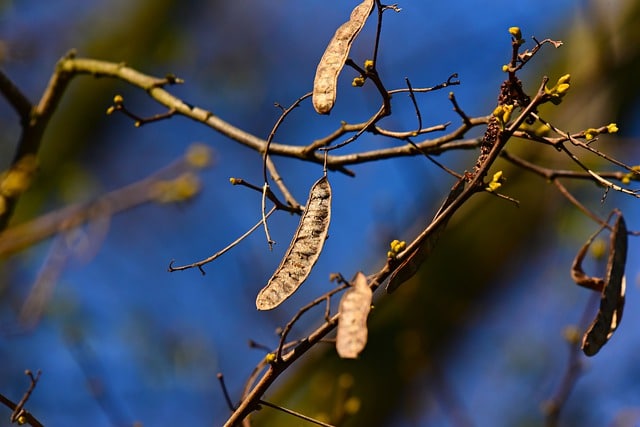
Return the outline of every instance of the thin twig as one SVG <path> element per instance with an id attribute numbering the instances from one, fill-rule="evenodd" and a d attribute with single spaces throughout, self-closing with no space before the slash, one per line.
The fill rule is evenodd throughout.
<path id="1" fill-rule="evenodd" d="M 263 222 L 267 218 L 278 209 L 275 206 L 265 215 L 266 216 L 226 247 L 207 258 L 190 264 L 179 266 L 173 266 L 173 259 L 170 263 L 168 270 L 170 272 L 184 270 L 197 267 L 204 276 L 205 272 L 202 266 L 207 264 L 215 260 L 234 247 L 256 230 Z"/>
<path id="2" fill-rule="evenodd" d="M 278 177 L 278 185 L 283 190 L 284 194 L 289 196 L 292 201 L 292 206 L 299 205 L 291 195 L 278 173 L 274 163 L 270 161 L 269 152 L 269 148 L 278 129 L 285 119 L 303 100 L 312 95 L 312 93 L 308 93 L 297 99 L 290 107 L 285 109 L 276 121 L 267 139 L 263 155 L 263 181 L 261 205 L 262 222 L 265 232 L 267 242 L 271 251 L 274 242 L 271 238 L 268 225 L 266 211 L 266 200 L 268 193 L 272 193 L 268 182 L 267 170 L 269 170 L 272 176 Z"/>
<path id="3" fill-rule="evenodd" d="M 235 410 L 234 406 L 232 402 L 227 388 L 224 380 L 224 376 L 222 373 L 218 373 L 216 376 L 220 384 L 221 388 L 223 392 L 223 395 L 230 411 L 231 411 Z"/>
<path id="4" fill-rule="evenodd" d="M 578 139 L 580 137 L 585 137 L 585 132 L 581 132 L 576 135 L 571 135 L 570 133 L 563 131 L 541 118 L 537 115 L 532 113 L 532 116 L 551 129 L 559 134 L 564 138 L 562 141 L 569 141 L 574 145 L 585 149 L 609 162 L 625 169 L 637 175 L 638 172 L 624 163 L 594 148 Z M 558 145 L 566 150 L 560 142 Z M 607 129 L 603 127 L 599 129 Z"/>
<path id="5" fill-rule="evenodd" d="M 30 112 L 33 107 L 31 102 L 25 95 L 1 69 L 0 72 L 0 91 L 17 113 L 23 126 L 25 126 L 29 120 Z"/>
<path id="6" fill-rule="evenodd" d="M 261 399 L 259 402 L 262 405 L 267 406 L 285 413 L 296 417 L 314 424 L 319 425 L 325 427 L 335 427 L 335 426 L 323 422 L 307 416 L 297 412 L 268 402 Z"/>
<path id="7" fill-rule="evenodd" d="M 409 92 L 409 97 L 412 102 L 414 109 L 415 110 L 418 122 L 418 125 L 416 133 L 421 129 L 422 129 L 422 116 L 418 105 L 416 99 L 414 92 L 409 79 L 405 76 L 405 81 L 407 85 Z"/>

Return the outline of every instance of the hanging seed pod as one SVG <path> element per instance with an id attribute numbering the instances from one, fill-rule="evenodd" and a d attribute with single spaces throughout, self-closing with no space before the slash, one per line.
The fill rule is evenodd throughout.
<path id="1" fill-rule="evenodd" d="M 340 26 L 329 43 L 317 67 L 313 88 L 312 101 L 315 110 L 320 114 L 328 114 L 333 107 L 336 99 L 337 82 L 338 76 L 344 66 L 352 44 L 358 34 L 364 26 L 367 19 L 374 7 L 374 0 L 365 0 L 354 8 L 350 16 L 350 20 Z"/>
<path id="2" fill-rule="evenodd" d="M 270 310 L 276 307 L 293 294 L 306 279 L 321 253 L 327 234 L 330 221 L 331 205 L 331 189 L 327 177 L 323 176 L 312 186 L 306 206 L 296 231 L 285 255 L 279 266 L 264 288 L 259 293 L 256 300 L 257 310 Z"/>
<path id="3" fill-rule="evenodd" d="M 359 355 L 366 345 L 368 333 L 367 328 L 367 319 L 371 306 L 373 293 L 367 282 L 365 274 L 358 272 L 351 288 L 346 291 L 341 299 L 339 306 L 339 312 L 336 342 L 336 349 L 340 357 L 345 358 L 355 358 Z"/>
<path id="4" fill-rule="evenodd" d="M 611 232 L 610 249 L 607 265 L 607 272 L 603 283 L 599 310 L 594 320 L 584 335 L 582 343 L 582 349 L 586 356 L 594 356 L 611 337 L 619 325 L 622 317 L 625 300 L 626 283 L 624 273 L 627 251 L 627 228 L 622 214 L 618 212 L 618 217 Z"/>

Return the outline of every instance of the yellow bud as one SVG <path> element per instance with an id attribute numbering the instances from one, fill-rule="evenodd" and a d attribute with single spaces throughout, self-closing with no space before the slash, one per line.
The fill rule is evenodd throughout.
<path id="1" fill-rule="evenodd" d="M 502 66 L 502 71 L 504 72 L 508 72 L 510 68 L 509 65 L 506 64 Z"/>
<path id="2" fill-rule="evenodd" d="M 365 78 L 362 76 L 356 76 L 352 81 L 352 86 L 355 87 L 361 87 L 363 86 L 365 82 Z"/>
<path id="3" fill-rule="evenodd" d="M 405 241 L 393 240 L 390 244 L 390 248 L 391 250 L 387 253 L 387 257 L 390 258 L 395 258 L 398 254 L 399 253 L 406 248 L 406 243 Z"/>
<path id="4" fill-rule="evenodd" d="M 510 27 L 508 31 L 516 40 L 520 40 L 522 37 L 521 29 L 519 27 L 513 26 L 515 27 Z"/>
<path id="5" fill-rule="evenodd" d="M 507 123 L 510 119 L 514 106 L 515 105 L 504 105 L 503 108 L 503 113 L 501 119 L 503 123 Z"/>
<path id="6" fill-rule="evenodd" d="M 113 99 L 113 102 L 116 104 L 122 104 L 124 101 L 122 96 L 120 95 L 115 95 Z"/>
<path id="7" fill-rule="evenodd" d="M 570 83 L 571 74 L 566 74 L 564 75 L 558 79 L 558 85 L 566 83 Z"/>
<path id="8" fill-rule="evenodd" d="M 551 129 L 549 125 L 547 124 L 542 124 L 534 130 L 534 134 L 538 136 L 546 136 L 550 133 Z"/>
<path id="9" fill-rule="evenodd" d="M 552 95 L 549 100 L 554 104 L 557 105 L 561 103 L 562 99 L 567 92 L 570 88 L 570 74 L 565 74 L 559 78 L 555 86 L 550 89 L 545 87 L 545 91 L 548 95 Z"/>
<path id="10" fill-rule="evenodd" d="M 268 363 L 272 363 L 275 362 L 276 358 L 276 354 L 272 353 L 268 353 L 265 357 L 265 361 Z"/>
<path id="11" fill-rule="evenodd" d="M 616 123 L 611 123 L 606 127 L 608 133 L 617 133 L 619 130 Z"/>
<path id="12" fill-rule="evenodd" d="M 503 171 L 497 171 L 493 176 L 491 182 L 487 185 L 486 190 L 489 192 L 493 192 L 502 186 L 502 182 L 506 180 L 503 176 Z"/>
<path id="13" fill-rule="evenodd" d="M 374 68 L 374 61 L 372 60 L 366 60 L 364 63 L 364 69 L 369 72 L 373 70 Z"/>
<path id="14" fill-rule="evenodd" d="M 626 174 L 622 177 L 621 182 L 626 185 L 630 184 L 631 181 L 640 181 L 640 166 L 636 165 L 637 166 L 632 166 L 631 169 L 635 172 L 630 172 Z"/>
<path id="15" fill-rule="evenodd" d="M 585 135 L 585 137 L 587 140 L 591 140 L 595 138 L 599 133 L 600 132 L 596 129 L 594 128 L 590 128 L 584 131 Z"/>
<path id="16" fill-rule="evenodd" d="M 115 107 L 114 106 L 110 106 L 107 110 L 106 113 L 107 115 L 111 115 L 115 110 Z"/>
<path id="17" fill-rule="evenodd" d="M 487 191 L 492 192 L 493 192 L 502 186 L 502 184 L 498 182 L 490 182 L 487 187 Z"/>
<path id="18" fill-rule="evenodd" d="M 397 253 L 401 251 L 406 247 L 406 243 L 405 241 L 393 240 L 391 243 L 391 250 Z"/>
<path id="19" fill-rule="evenodd" d="M 230 176 L 229 181 L 232 185 L 236 185 L 238 182 L 237 178 L 233 177 L 231 177 Z"/>
<path id="20" fill-rule="evenodd" d="M 570 84 L 566 83 L 561 83 L 563 84 L 559 84 L 556 88 L 556 93 L 559 95 L 563 95 L 569 90 L 570 86 Z"/>

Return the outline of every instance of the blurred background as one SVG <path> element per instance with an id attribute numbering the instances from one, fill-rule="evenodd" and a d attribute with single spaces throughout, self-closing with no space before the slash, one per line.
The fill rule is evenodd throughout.
<path id="1" fill-rule="evenodd" d="M 276 245 L 270 253 L 261 229 L 205 269 L 168 273 L 168 263 L 185 264 L 207 257 L 237 238 L 260 219 L 260 194 L 228 184 L 231 176 L 262 184 L 261 156 L 199 124 L 179 117 L 139 127 L 122 114 L 105 115 L 115 94 L 122 94 L 128 108 L 144 117 L 165 112 L 141 90 L 115 80 L 83 76 L 74 78 L 45 135 L 36 183 L 21 200 L 12 227 L 73 203 L 86 202 L 139 181 L 181 158 L 193 143 L 203 143 L 213 151 L 213 166 L 199 172 L 199 194 L 179 204 L 143 203 L 83 230 L 73 256 L 58 264 L 56 255 L 70 244 L 54 237 L 2 257 L 0 280 L 0 393 L 18 402 L 29 384 L 24 369 L 43 372 L 26 408 L 47 426 L 221 425 L 230 413 L 215 374 L 223 373 L 232 399 L 237 399 L 250 372 L 266 353 L 248 346 L 249 339 L 274 349 L 278 341 L 276 331 L 305 303 L 330 289 L 329 273 L 373 273 L 384 264 L 389 241 L 414 237 L 432 216 L 454 180 L 421 156 L 352 166 L 356 178 L 330 173 L 334 196 L 330 237 L 310 278 L 297 294 L 273 312 L 256 312 L 254 298 L 279 263 L 299 220 L 284 212 L 273 215 L 269 224 Z M 440 426 L 537 426 L 545 423 L 542 407 L 559 389 L 570 352 L 562 331 L 596 312 L 595 294 L 573 284 L 568 271 L 576 251 L 597 227 L 541 178 L 501 162 L 508 179 L 503 192 L 519 200 L 521 206 L 480 194 L 458 212 L 419 275 L 389 298 L 380 292 L 370 319 L 370 342 L 358 361 L 338 359 L 331 344 L 316 349 L 296 364 L 264 397 L 269 401 L 339 425 Z M 0 2 L 0 62 L 4 71 L 34 103 L 40 98 L 58 59 L 74 47 L 80 56 L 125 63 L 158 78 L 170 72 L 186 80 L 170 92 L 257 136 L 266 138 L 280 113 L 273 103 L 288 105 L 311 89 L 315 68 L 328 40 L 357 3 L 321 0 L 187 1 L 163 0 L 20 1 Z M 459 120 L 446 96 L 451 89 L 468 116 L 485 116 L 493 110 L 510 52 L 509 27 L 518 25 L 532 48 L 531 36 L 564 40 L 560 50 L 547 46 L 520 75 L 531 94 L 546 74 L 552 80 L 571 72 L 572 89 L 561 105 L 541 112 L 558 127 L 572 132 L 617 122 L 621 133 L 602 137 L 595 146 L 629 164 L 640 164 L 639 133 L 640 3 L 632 1 L 500 1 L 400 2 L 401 13 L 385 13 L 378 68 L 388 88 L 404 87 L 407 76 L 414 87 L 434 86 L 458 72 L 462 85 L 417 97 L 425 126 Z M 631 237 L 627 267 L 627 305 L 620 329 L 596 357 L 581 360 L 585 369 L 562 410 L 561 426 L 640 425 L 640 373 L 635 358 L 640 350 L 638 289 L 640 245 Z M 346 70 L 340 81 L 337 105 L 329 117 L 317 116 L 307 101 L 290 115 L 275 137 L 278 142 L 303 146 L 334 131 L 342 121 L 360 122 L 379 108 L 373 88 L 351 89 L 352 71 Z M 638 200 L 612 192 L 602 201 L 603 191 L 591 183 L 562 182 L 587 206 L 603 216 L 616 206 L 623 210 L 629 229 L 640 229 Z M 276 166 L 299 202 L 304 203 L 310 186 L 323 172 L 318 165 L 275 157 Z M 20 134 L 20 120 L 5 101 L 0 104 L 0 170 L 9 166 Z M 564 156 L 550 148 L 513 139 L 508 150 L 547 167 L 575 168 Z M 23 304 L 44 274 L 50 283 L 42 317 L 29 326 L 18 320 Z M 412 130 L 418 123 L 409 97 L 395 95 L 393 115 L 382 123 L 391 130 Z M 350 55 L 359 63 L 370 57 L 376 29 L 372 18 L 357 40 Z M 308 425 L 302 421 L 266 408 L 254 417 L 255 425 Z M 476 152 L 449 152 L 437 159 L 460 172 L 472 168 Z M 366 134 L 343 153 L 398 145 L 396 141 Z M 303 318 L 292 333 L 302 337 L 322 320 L 322 309 Z M 589 272 L 602 274 L 604 265 L 590 259 L 584 264 Z M 614 170 L 613 166 L 587 155 L 593 169 Z M 338 423 L 348 402 L 359 409 Z M 0 409 L 0 425 L 9 425 L 10 410 Z"/>

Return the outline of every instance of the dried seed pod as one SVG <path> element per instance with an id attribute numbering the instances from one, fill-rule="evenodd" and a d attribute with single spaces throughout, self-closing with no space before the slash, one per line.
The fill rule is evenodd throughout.
<path id="1" fill-rule="evenodd" d="M 366 345 L 368 332 L 367 329 L 367 318 L 371 307 L 372 297 L 373 293 L 367 282 L 365 274 L 358 272 L 351 288 L 347 290 L 341 299 L 339 306 L 339 312 L 336 342 L 336 349 L 340 357 L 345 358 L 356 358 Z"/>
<path id="2" fill-rule="evenodd" d="M 627 228 L 622 214 L 618 212 L 618 217 L 611 232 L 610 249 L 607 265 L 607 272 L 601 292 L 601 297 L 599 310 L 594 320 L 583 337 L 582 349 L 586 356 L 594 356 L 611 337 L 619 325 L 622 317 L 625 300 L 626 283 L 624 273 L 627 251 Z"/>
<path id="3" fill-rule="evenodd" d="M 329 43 L 317 67 L 313 89 L 312 100 L 315 110 L 320 114 L 328 114 L 334 106 L 336 95 L 338 75 L 344 66 L 352 44 L 356 37 L 363 27 L 374 6 L 374 0 L 365 0 L 354 8 L 350 16 L 350 20 L 340 26 Z"/>
<path id="4" fill-rule="evenodd" d="M 256 300 L 257 310 L 270 310 L 276 307 L 293 294 L 306 279 L 321 253 L 327 234 L 330 221 L 331 205 L 331 189 L 327 177 L 323 176 L 312 186 L 306 206 L 296 231 L 285 255 L 279 266 L 264 288 L 259 293 Z"/>

